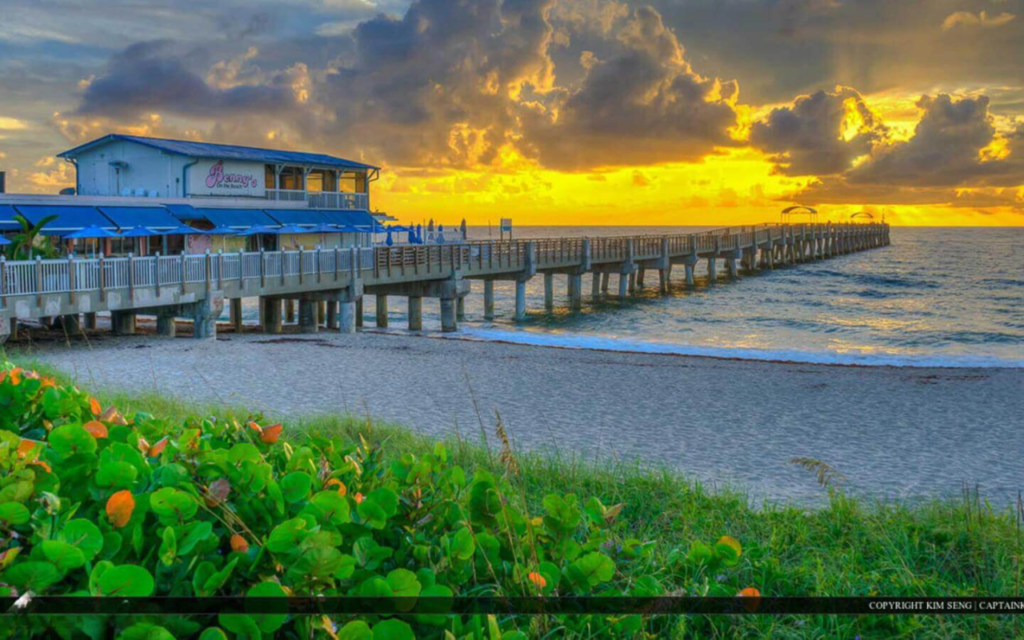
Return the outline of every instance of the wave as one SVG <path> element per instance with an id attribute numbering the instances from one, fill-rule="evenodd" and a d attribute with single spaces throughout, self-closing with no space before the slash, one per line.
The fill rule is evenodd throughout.
<path id="1" fill-rule="evenodd" d="M 544 334 L 525 331 L 504 331 L 464 326 L 453 338 L 572 349 L 674 355 L 775 362 L 856 366 L 874 366 L 924 368 L 999 368 L 1024 369 L 1024 361 L 988 356 L 956 355 L 925 355 L 843 352 L 818 352 L 794 350 L 774 350 L 737 347 L 720 347 L 658 343 L 595 335 Z"/>

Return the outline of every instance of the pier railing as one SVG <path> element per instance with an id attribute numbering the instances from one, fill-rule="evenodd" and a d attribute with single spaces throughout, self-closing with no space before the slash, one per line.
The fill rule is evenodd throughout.
<path id="1" fill-rule="evenodd" d="M 0 257 L 0 307 L 6 306 L 8 297 L 156 287 L 206 283 L 208 289 L 219 287 L 226 281 L 271 280 L 298 276 L 299 283 L 328 274 L 372 271 L 373 279 L 436 275 L 467 269 L 480 273 L 522 270 L 532 254 L 533 265 L 540 269 L 582 265 L 588 243 L 591 262 L 612 262 L 632 260 L 649 260 L 668 255 L 712 254 L 775 242 L 807 241 L 841 230 L 867 231 L 884 225 L 872 224 L 812 224 L 786 225 L 772 224 L 725 228 L 688 234 L 578 238 L 551 238 L 505 241 L 474 241 L 457 244 L 325 249 L 273 252 L 240 252 L 81 259 L 73 256 L 57 260 L 6 261 Z"/>

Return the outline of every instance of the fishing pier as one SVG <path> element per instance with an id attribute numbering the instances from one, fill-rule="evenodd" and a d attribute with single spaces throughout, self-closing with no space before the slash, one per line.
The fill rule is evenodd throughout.
<path id="1" fill-rule="evenodd" d="M 727 228 L 693 234 L 466 242 L 456 244 L 355 247 L 290 251 L 229 252 L 84 259 L 73 256 L 54 260 L 0 261 L 0 340 L 6 340 L 19 321 L 60 318 L 69 334 L 97 327 L 97 313 L 109 311 L 114 334 L 134 334 L 138 315 L 156 316 L 158 336 L 174 337 L 178 319 L 192 320 L 196 339 L 215 339 L 218 321 L 227 305 L 234 330 L 242 331 L 242 298 L 259 298 L 261 331 L 272 334 L 283 332 L 284 318 L 298 305 L 298 331 L 308 333 L 326 330 L 354 333 L 364 322 L 363 296 L 374 295 L 376 325 L 388 326 L 388 306 L 393 299 L 406 298 L 409 330 L 421 331 L 424 299 L 438 300 L 443 332 L 456 331 L 464 316 L 464 298 L 472 293 L 472 281 L 483 281 L 484 319 L 494 319 L 494 281 L 515 282 L 515 320 L 527 317 L 526 283 L 535 276 L 545 278 L 544 309 L 552 311 L 556 276 L 565 276 L 570 310 L 582 309 L 585 277 L 589 276 L 591 297 L 616 296 L 625 300 L 647 285 L 668 293 L 674 268 L 683 267 L 686 285 L 694 286 L 697 272 L 706 272 L 708 285 L 783 266 L 828 259 L 889 244 L 889 226 L 883 223 L 829 224 L 771 224 Z M 657 283 L 646 281 L 656 273 Z"/>

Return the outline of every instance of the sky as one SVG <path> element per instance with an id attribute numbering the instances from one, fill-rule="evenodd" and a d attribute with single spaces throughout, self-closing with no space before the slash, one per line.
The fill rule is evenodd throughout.
<path id="1" fill-rule="evenodd" d="M 381 180 L 373 184 L 373 206 L 404 221 L 438 220 L 488 224 L 509 216 L 518 225 L 730 225 L 777 221 L 781 209 L 794 203 L 815 206 L 826 219 L 841 220 L 862 211 L 901 225 L 1024 226 L 1024 0 L 300 0 L 178 0 L 173 3 L 112 0 L 5 0 L 0 21 L 0 169 L 8 172 L 8 192 L 54 193 L 74 183 L 73 169 L 55 154 L 111 132 L 329 153 L 383 167 Z"/>

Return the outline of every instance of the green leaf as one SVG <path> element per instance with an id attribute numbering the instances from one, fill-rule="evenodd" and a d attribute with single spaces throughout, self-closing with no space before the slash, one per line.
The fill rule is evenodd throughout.
<path id="1" fill-rule="evenodd" d="M 159 518 L 162 524 L 173 525 L 186 523 L 194 517 L 198 509 L 197 499 L 193 496 L 171 487 L 164 487 L 150 495 L 150 508 Z"/>
<path id="2" fill-rule="evenodd" d="M 163 564 L 168 567 L 173 565 L 174 561 L 177 556 L 177 539 L 174 528 L 169 526 L 164 528 L 161 538 L 162 541 L 158 553 L 160 559 Z"/>
<path id="3" fill-rule="evenodd" d="M 280 482 L 280 487 L 285 501 L 292 504 L 302 502 L 308 500 L 313 487 L 313 478 L 308 474 L 301 472 L 292 472 L 283 477 Z"/>
<path id="4" fill-rule="evenodd" d="M 169 632 L 166 628 L 148 623 L 137 623 L 127 628 L 118 635 L 118 640 L 175 640 L 175 636 Z"/>
<path id="5" fill-rule="evenodd" d="M 83 566 L 86 562 L 86 558 L 83 552 L 79 548 L 60 540 L 44 540 L 40 546 L 41 550 L 46 559 L 53 563 L 63 573 L 75 568 Z"/>
<path id="6" fill-rule="evenodd" d="M 389 619 L 376 623 L 373 627 L 373 640 L 415 640 L 415 636 L 410 626 L 403 621 L 396 619 Z"/>
<path id="7" fill-rule="evenodd" d="M 113 490 L 130 489 L 134 486 L 138 473 L 137 469 L 127 462 L 115 461 L 101 463 L 95 477 L 97 485 L 103 488 Z"/>
<path id="8" fill-rule="evenodd" d="M 388 518 L 394 517 L 398 512 L 399 499 L 397 493 L 390 488 L 381 487 L 370 492 L 366 497 L 369 500 L 371 500 L 380 506 L 384 511 Z"/>
<path id="9" fill-rule="evenodd" d="M 546 584 L 542 591 L 545 595 L 553 592 L 558 586 L 561 576 L 561 572 L 558 566 L 550 562 L 545 561 L 540 563 L 538 571 L 545 580 Z"/>
<path id="10" fill-rule="evenodd" d="M 704 543 L 695 540 L 691 544 L 689 552 L 687 556 L 687 560 L 692 563 L 701 563 L 709 561 L 714 555 L 713 550 Z"/>
<path id="11" fill-rule="evenodd" d="M 351 522 L 350 509 L 348 500 L 340 495 L 335 491 L 324 491 L 316 494 L 311 498 L 311 503 L 320 508 L 324 513 L 323 522 L 328 522 L 335 525 L 345 524 Z"/>
<path id="12" fill-rule="evenodd" d="M 295 518 L 286 521 L 275 527 L 268 538 L 266 548 L 270 551 L 276 553 L 287 553 L 297 551 L 301 542 L 310 535 L 316 532 L 316 528 L 309 528 L 309 524 L 304 518 Z"/>
<path id="13" fill-rule="evenodd" d="M 58 534 L 57 539 L 81 549 L 86 561 L 91 561 L 104 547 L 104 537 L 99 528 L 91 521 L 82 518 L 70 520 L 66 523 Z"/>
<path id="14" fill-rule="evenodd" d="M 373 500 L 369 498 L 365 498 L 357 507 L 357 513 L 361 522 L 367 526 L 374 529 L 382 529 L 386 526 L 387 518 L 387 513 L 382 507 Z"/>
<path id="15" fill-rule="evenodd" d="M 450 548 L 450 552 L 453 557 L 463 561 L 471 559 L 475 551 L 475 543 L 472 533 L 468 527 L 463 527 L 453 536 Z"/>
<path id="16" fill-rule="evenodd" d="M 406 569 L 395 569 L 387 575 L 386 581 L 392 592 L 395 597 L 415 597 L 419 595 L 421 587 L 414 573 Z"/>
<path id="17" fill-rule="evenodd" d="M 221 571 L 215 571 L 206 578 L 201 587 L 201 594 L 207 596 L 212 595 L 219 590 L 226 584 L 238 562 L 238 558 L 236 555 Z"/>
<path id="18" fill-rule="evenodd" d="M 67 457 L 77 453 L 92 454 L 97 450 L 97 443 L 91 434 L 79 425 L 66 424 L 54 428 L 50 433 L 47 439 L 52 449 L 62 457 Z"/>
<path id="19" fill-rule="evenodd" d="M 451 599 L 454 594 L 451 588 L 444 585 L 435 584 L 424 588 L 420 591 L 420 596 L 424 598 L 431 598 L 432 602 L 430 605 L 430 611 L 440 611 L 445 609 L 442 599 Z M 445 626 L 449 617 L 441 613 L 435 614 L 421 614 L 417 616 L 417 620 L 422 623 L 437 626 Z"/>
<path id="20" fill-rule="evenodd" d="M 178 555 L 181 556 L 187 555 L 192 552 L 196 545 L 206 540 L 212 535 L 213 529 L 212 523 L 205 521 L 199 521 L 186 526 L 186 533 L 184 537 L 178 544 Z"/>
<path id="21" fill-rule="evenodd" d="M 357 539 L 353 546 L 353 552 L 359 565 L 366 569 L 371 571 L 379 567 L 381 562 L 392 556 L 393 550 L 390 548 L 380 546 L 372 537 L 367 536 Z"/>
<path id="22" fill-rule="evenodd" d="M 245 638 L 259 640 L 262 636 L 259 626 L 251 616 L 236 614 L 220 614 L 218 617 L 218 624 L 225 629 L 237 635 L 235 639 Z"/>
<path id="23" fill-rule="evenodd" d="M 254 445 L 250 443 L 240 443 L 233 446 L 228 453 L 228 461 L 235 466 L 242 462 L 246 462 L 259 463 L 262 459 L 258 448 Z"/>
<path id="24" fill-rule="evenodd" d="M 125 597 L 147 597 L 151 595 L 155 586 L 153 577 L 145 568 L 135 565 L 121 565 L 110 568 L 103 572 L 98 581 L 98 595 L 108 597 L 116 596 Z"/>
<path id="25" fill-rule="evenodd" d="M 257 614 L 252 616 L 260 630 L 265 633 L 272 633 L 278 630 L 286 621 L 288 616 L 284 614 Z M 247 597 L 287 597 L 287 593 L 284 590 L 278 583 L 270 581 L 264 581 L 251 588 L 247 593 Z"/>
<path id="26" fill-rule="evenodd" d="M 729 567 L 734 566 L 738 563 L 742 550 L 739 542 L 734 539 L 724 535 L 715 545 L 714 550 L 714 556 L 722 561 L 722 564 Z"/>
<path id="27" fill-rule="evenodd" d="M 360 597 L 373 598 L 390 598 L 394 595 L 389 585 L 384 578 L 377 576 L 372 576 L 363 582 L 357 587 L 355 595 Z"/>
<path id="28" fill-rule="evenodd" d="M 26 524 L 30 519 L 31 515 L 28 509 L 23 505 L 17 502 L 7 502 L 0 505 L 0 525 L 6 528 Z"/>
<path id="29" fill-rule="evenodd" d="M 105 572 L 115 566 L 112 562 L 105 560 L 99 562 L 93 567 L 89 577 L 89 592 L 93 595 L 99 595 L 99 580 Z"/>
<path id="30" fill-rule="evenodd" d="M 373 640 L 374 636 L 368 624 L 360 620 L 354 620 L 346 624 L 338 631 L 337 636 L 338 640 Z"/>
<path id="31" fill-rule="evenodd" d="M 615 564 L 610 558 L 599 552 L 591 552 L 581 557 L 570 565 L 567 572 L 569 578 L 578 589 L 585 592 L 601 583 L 609 581 L 614 576 Z"/>
<path id="32" fill-rule="evenodd" d="M 342 569 L 343 563 L 345 562 L 343 554 L 337 549 L 332 547 L 315 547 L 304 550 L 298 558 L 289 566 L 287 576 L 295 582 L 304 582 L 316 580 L 325 581 L 333 577 L 335 573 Z"/>
<path id="33" fill-rule="evenodd" d="M 17 564 L 10 567 L 3 573 L 2 582 L 15 586 L 22 592 L 30 590 L 38 594 L 43 592 L 50 586 L 60 581 L 62 577 L 61 573 L 51 562 L 37 561 L 30 561 Z"/>
<path id="34" fill-rule="evenodd" d="M 227 636 L 224 631 L 217 627 L 209 627 L 202 632 L 198 640 L 228 640 Z"/>

